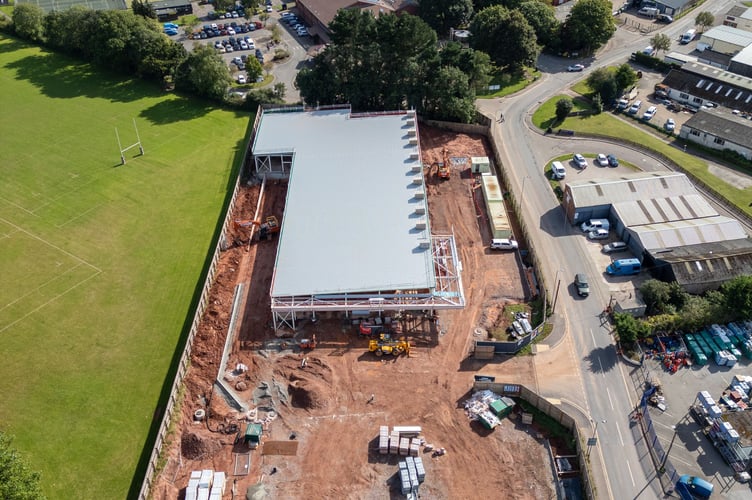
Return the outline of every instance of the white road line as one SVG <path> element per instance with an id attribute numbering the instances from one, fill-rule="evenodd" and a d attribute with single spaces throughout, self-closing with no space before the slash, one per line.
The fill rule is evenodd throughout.
<path id="1" fill-rule="evenodd" d="M 613 402 L 610 393 L 610 389 L 609 391 L 608 386 L 606 389 L 608 398 L 611 406 L 613 412 L 615 410 Z M 622 444 L 623 446 L 623 442 L 622 440 Z M 618 430 L 618 427 L 617 428 Z"/>
<path id="2" fill-rule="evenodd" d="M 626 462 L 625 462 L 628 469 L 628 470 L 633 486 L 636 486 L 632 472 L 628 461 Z"/>
<path id="3" fill-rule="evenodd" d="M 618 425 L 616 425 L 617 432 L 619 436 L 619 437 L 622 447 L 624 447 L 624 443 L 623 438 Z"/>
<path id="4" fill-rule="evenodd" d="M 602 376 L 605 378 L 605 371 L 604 369 L 600 358 L 598 358 L 598 360 L 600 367 Z M 612 405 L 612 410 L 613 408 L 613 403 Z M 610 396 L 609 397 L 610 399 Z"/>
<path id="5" fill-rule="evenodd" d="M 590 329 L 590 334 L 593 341 L 593 344 L 596 348 L 597 346 L 592 329 Z"/>

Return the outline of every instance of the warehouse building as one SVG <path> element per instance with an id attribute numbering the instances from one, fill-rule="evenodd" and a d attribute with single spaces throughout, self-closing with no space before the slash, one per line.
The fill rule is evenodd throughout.
<path id="1" fill-rule="evenodd" d="M 662 83 L 669 87 L 668 95 L 671 99 L 695 108 L 699 110 L 702 106 L 711 107 L 721 106 L 744 113 L 752 114 L 752 79 L 722 69 L 698 62 L 694 63 L 688 62 L 679 69 L 672 69 Z"/>
<path id="2" fill-rule="evenodd" d="M 270 292 L 275 329 L 285 325 L 295 330 L 296 321 L 323 313 L 363 316 L 402 311 L 431 311 L 464 307 L 461 268 L 453 234 L 431 234 L 418 135 L 418 124 L 414 111 L 355 114 L 348 106 L 311 109 L 297 108 L 266 109 L 258 115 L 252 140 L 253 166 L 258 177 L 288 179 L 288 189 Z"/>
<path id="3" fill-rule="evenodd" d="M 733 150 L 748 160 L 752 160 L 752 121 L 746 118 L 749 116 L 746 112 L 737 114 L 713 109 L 699 111 L 682 125 L 679 136 L 684 139 L 717 150 Z"/>

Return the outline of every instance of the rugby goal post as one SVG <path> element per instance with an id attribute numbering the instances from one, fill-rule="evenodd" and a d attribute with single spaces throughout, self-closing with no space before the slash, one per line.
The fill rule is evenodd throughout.
<path id="1" fill-rule="evenodd" d="M 117 127 L 115 128 L 115 132 L 118 144 L 120 154 L 121 166 L 126 164 L 125 152 L 133 148 L 138 147 L 141 156 L 145 154 L 144 150 L 141 143 L 139 133 L 136 124 L 135 119 L 133 119 L 133 123 L 136 135 L 137 142 L 124 148 L 122 146 Z"/>

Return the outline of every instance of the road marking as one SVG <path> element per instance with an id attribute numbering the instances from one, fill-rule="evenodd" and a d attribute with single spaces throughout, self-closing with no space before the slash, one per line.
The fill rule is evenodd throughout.
<path id="1" fill-rule="evenodd" d="M 624 443 L 623 438 L 618 425 L 616 425 L 617 431 L 622 447 L 624 447 Z"/>
<path id="2" fill-rule="evenodd" d="M 631 481 L 632 481 L 633 486 L 636 486 L 632 472 L 628 461 L 626 462 L 625 462 L 627 466 Z"/>
<path id="3" fill-rule="evenodd" d="M 610 389 L 609 391 L 608 386 L 606 389 L 608 398 L 611 406 L 613 412 L 615 410 L 613 402 L 610 393 Z M 623 442 L 622 440 L 622 444 L 623 446 Z"/>
<path id="4" fill-rule="evenodd" d="M 602 376 L 605 378 L 605 371 L 604 369 L 600 358 L 598 358 L 598 360 L 600 367 Z M 612 405 L 612 410 L 613 408 L 613 403 Z M 609 398 L 610 400 L 610 395 Z"/>
<path id="5" fill-rule="evenodd" d="M 588 330 L 590 331 L 591 339 L 592 337 L 594 347 L 598 347 L 597 346 L 592 329 Z"/>

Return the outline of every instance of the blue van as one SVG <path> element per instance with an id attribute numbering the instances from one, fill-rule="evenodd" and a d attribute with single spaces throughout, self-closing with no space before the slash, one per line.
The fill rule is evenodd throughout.
<path id="1" fill-rule="evenodd" d="M 631 275 L 640 273 L 641 269 L 641 264 L 639 260 L 635 258 L 628 259 L 619 259 L 612 262 L 606 269 L 607 274 L 615 276 Z"/>

